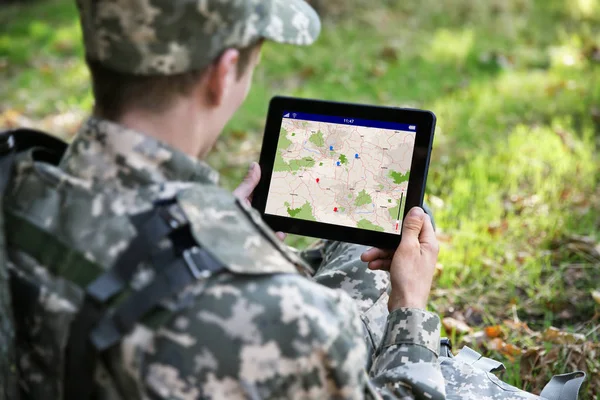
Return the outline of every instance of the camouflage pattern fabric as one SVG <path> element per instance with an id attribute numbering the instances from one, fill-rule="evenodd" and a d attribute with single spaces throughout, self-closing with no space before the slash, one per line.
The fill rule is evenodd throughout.
<path id="1" fill-rule="evenodd" d="M 279 243 L 257 214 L 214 184 L 219 177 L 210 167 L 141 134 L 109 122 L 92 118 L 84 124 L 58 167 L 34 162 L 34 152 L 23 154 L 16 164 L 17 173 L 7 193 L 6 206 L 11 216 L 18 215 L 68 247 L 68 254 L 48 253 L 48 242 L 29 247 L 36 255 L 15 246 L 10 249 L 12 269 L 43 287 L 28 317 L 20 322 L 17 352 L 22 386 L 31 398 L 60 399 L 61 361 L 69 323 L 81 301 L 81 290 L 63 278 L 65 260 L 75 252 L 100 269 L 109 267 L 134 235 L 126 215 L 148 209 L 154 199 L 176 197 L 193 226 L 194 237 L 217 258 L 226 263 L 229 272 L 189 286 L 171 302 L 180 305 L 169 320 L 155 329 L 142 322 L 116 347 L 109 351 L 97 368 L 95 395 L 100 399 L 126 399 L 350 398 L 444 398 L 444 383 L 437 360 L 440 324 L 437 316 L 421 310 L 400 309 L 385 317 L 378 310 L 376 320 L 385 323 L 375 331 L 367 318 L 386 295 L 385 276 L 365 275 L 365 288 L 352 287 L 353 275 L 342 290 L 327 289 L 319 280 L 335 285 L 336 278 L 344 276 L 342 265 L 351 265 L 343 246 L 332 245 L 326 262 L 312 281 L 303 276 L 310 268 L 295 254 Z M 142 265 L 131 286 L 142 287 L 153 278 Z M 88 282 L 99 272 L 92 268 L 75 271 Z M 366 288 L 367 278 L 377 282 L 374 288 Z M 18 236 L 19 226 L 15 225 L 6 228 Z"/>
<path id="2" fill-rule="evenodd" d="M 368 360 L 367 369 L 370 367 L 383 336 L 387 318 L 389 314 L 387 306 L 389 298 L 388 294 L 391 289 L 388 272 L 368 270 L 365 263 L 360 261 L 360 255 L 369 247 L 358 245 L 329 241 L 324 241 L 316 245 L 322 254 L 320 264 L 315 266 L 316 271 L 313 280 L 327 287 L 344 290 L 355 302 L 359 309 L 364 328 L 364 336 L 368 352 Z"/>
<path id="3" fill-rule="evenodd" d="M 230 0 L 226 1 L 206 0 L 77 0 L 87 56 L 100 62 L 107 67 L 120 72 L 143 75 L 168 75 L 202 69 L 207 66 L 227 48 L 243 48 L 262 39 L 298 45 L 309 45 L 316 39 L 320 31 L 320 21 L 315 11 L 304 0 Z"/>
<path id="4" fill-rule="evenodd" d="M 526 400 L 541 399 L 541 397 L 531 394 L 513 386 L 509 385 L 502 381 L 492 373 L 476 367 L 465 362 L 452 358 L 440 357 L 440 363 L 445 382 L 446 391 L 448 400 L 478 400 L 482 399 L 497 400 Z"/>
<path id="5" fill-rule="evenodd" d="M 314 244 L 300 255 L 311 260 L 316 271 L 314 277 L 315 281 L 329 287 L 342 289 L 353 298 L 358 307 L 363 324 L 369 360 L 367 369 L 371 371 L 371 376 L 376 377 L 388 367 L 384 357 L 376 357 L 381 347 L 386 347 L 382 340 L 384 333 L 393 334 L 395 332 L 386 332 L 386 327 L 392 326 L 388 321 L 387 301 L 390 288 L 388 272 L 368 270 L 365 263 L 360 261 L 360 255 L 368 248 L 365 246 L 321 240 Z M 502 381 L 490 371 L 483 368 L 491 363 L 468 362 L 458 358 L 438 357 L 443 375 L 446 399 L 459 400 L 499 399 L 509 400 L 540 399 L 540 397 L 526 392 Z M 435 325 L 436 319 L 427 318 L 427 313 L 414 310 L 415 316 L 422 319 L 413 323 L 414 336 L 424 335 L 421 340 L 426 341 L 427 335 Z M 404 351 L 406 359 L 416 362 L 433 362 L 432 353 L 424 349 L 407 347 L 397 349 L 393 356 L 397 357 L 399 353 Z M 428 375 L 421 365 L 408 365 L 403 373 L 413 377 L 412 389 L 419 388 Z M 401 317 L 394 315 L 402 322 L 414 317 L 406 314 Z M 413 395 L 419 398 L 428 398 L 423 396 L 415 389 Z M 314 257 L 314 251 L 318 251 L 321 257 Z M 371 362 L 377 359 L 378 364 L 373 367 Z M 375 378 L 373 382 L 377 383 L 379 378 Z M 438 345 L 430 342 L 431 347 Z"/>

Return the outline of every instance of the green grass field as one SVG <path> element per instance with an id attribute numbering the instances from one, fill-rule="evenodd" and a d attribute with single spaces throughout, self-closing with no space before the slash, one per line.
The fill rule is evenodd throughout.
<path id="1" fill-rule="evenodd" d="M 600 292 L 600 256 L 600 155 L 600 1 L 594 0 L 424 0 L 418 1 L 381 1 L 379 6 L 354 7 L 334 17 L 325 18 L 322 35 L 314 46 L 303 48 L 267 44 L 248 100 L 226 129 L 208 161 L 223 173 L 223 184 L 231 189 L 241 180 L 250 161 L 258 159 L 263 126 L 269 98 L 276 94 L 431 109 L 438 119 L 426 199 L 434 210 L 442 248 L 431 308 L 445 317 L 444 326 L 456 343 L 466 342 L 508 365 L 503 378 L 511 383 L 538 393 L 550 375 L 584 368 L 590 377 L 584 398 L 600 398 Z M 30 123 L 69 138 L 92 105 L 74 1 L 49 0 L 24 6 L 4 6 L 0 10 L 0 128 Z M 288 243 L 300 246 L 310 243 L 306 238 L 290 237 Z"/>

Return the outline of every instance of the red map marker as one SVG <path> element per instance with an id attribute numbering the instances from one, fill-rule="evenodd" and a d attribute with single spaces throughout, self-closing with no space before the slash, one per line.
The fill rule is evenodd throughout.
<path id="1" fill-rule="evenodd" d="M 338 208 L 336 207 L 334 207 L 333 211 L 336 212 L 338 211 Z"/>
<path id="2" fill-rule="evenodd" d="M 319 183 L 320 179 L 318 178 L 316 178 L 316 182 Z"/>

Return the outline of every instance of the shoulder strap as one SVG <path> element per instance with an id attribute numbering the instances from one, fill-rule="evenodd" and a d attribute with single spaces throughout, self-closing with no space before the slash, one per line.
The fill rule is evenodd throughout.
<path id="1" fill-rule="evenodd" d="M 10 275 L 8 269 L 8 256 L 6 250 L 5 224 L 3 206 L 4 195 L 12 174 L 16 153 L 35 147 L 40 147 L 49 150 L 45 155 L 45 161 L 58 163 L 67 148 L 67 144 L 59 139 L 43 132 L 31 129 L 14 129 L 0 132 L 0 315 L 2 316 L 0 324 L 0 383 L 0 398 L 13 399 L 18 398 L 18 377 L 15 356 L 15 329 L 10 286 Z"/>
<path id="2" fill-rule="evenodd" d="M 577 400 L 580 389 L 585 379 L 586 375 L 583 371 L 577 371 L 575 372 L 553 376 L 550 382 L 545 386 L 540 395 L 543 399 L 552 400 Z"/>
<path id="3" fill-rule="evenodd" d="M 141 319 L 155 309 L 161 301 L 180 292 L 190 284 L 225 270 L 225 266 L 214 258 L 205 250 L 195 243 L 190 230 L 189 224 L 175 202 L 162 202 L 150 211 L 131 218 L 138 231 L 136 237 L 118 259 L 113 267 L 87 286 L 84 304 L 73 323 L 67 349 L 67 364 L 65 376 L 70 377 L 65 382 L 65 399 L 90 399 L 93 391 L 93 379 L 96 364 L 101 353 L 118 344 L 124 336 L 128 334 Z M 108 313 L 108 307 L 110 300 L 124 293 L 128 283 L 140 262 L 149 258 L 156 273 L 153 281 L 139 291 L 132 292 L 124 298 L 119 299 L 118 304 Z M 168 236 L 174 246 L 166 250 L 152 253 L 158 242 Z"/>
<path id="4" fill-rule="evenodd" d="M 68 146 L 66 142 L 53 135 L 38 130 L 26 128 L 19 128 L 0 132 L 1 135 L 12 136 L 14 145 L 16 152 L 21 152 L 36 147 L 44 148 L 53 154 L 51 159 L 45 159 L 43 160 L 54 164 L 58 164 L 58 162 L 65 152 Z"/>
<path id="5" fill-rule="evenodd" d="M 13 135 L 9 133 L 2 133 L 0 136 L 0 314 L 3 318 L 0 318 L 0 383 L 0 398 L 12 399 L 17 398 L 17 386 L 18 380 L 15 359 L 14 336 L 15 336 L 11 294 L 10 287 L 8 265 L 8 256 L 6 250 L 6 243 L 4 225 L 3 196 L 11 176 L 16 152 L 16 148 Z"/>

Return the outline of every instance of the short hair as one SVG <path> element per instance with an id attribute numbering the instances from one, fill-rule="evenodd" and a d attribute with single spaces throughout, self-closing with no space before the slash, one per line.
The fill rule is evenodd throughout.
<path id="1" fill-rule="evenodd" d="M 135 108 L 158 113 L 163 112 L 169 108 L 177 97 L 189 95 L 197 82 L 207 69 L 195 70 L 172 75 L 164 75 L 142 76 L 119 72 L 105 67 L 98 61 L 86 58 L 87 65 L 90 71 L 95 102 L 94 107 L 94 113 L 100 117 L 113 121 L 118 121 L 127 110 Z M 243 76 L 250 64 L 251 56 L 261 42 L 257 42 L 244 48 L 238 49 L 239 55 L 237 66 L 237 75 L 238 79 Z"/>

